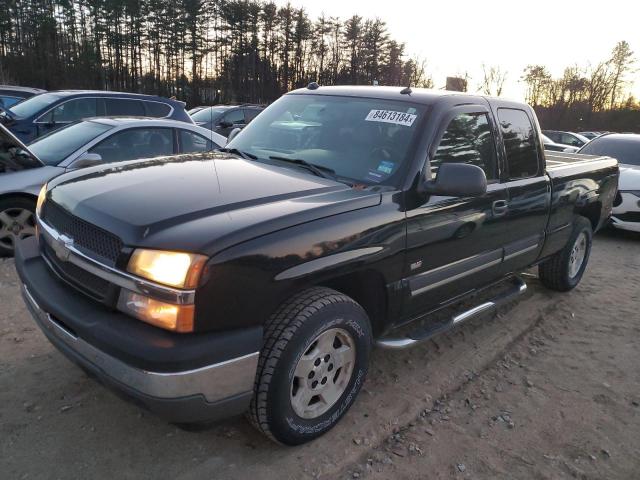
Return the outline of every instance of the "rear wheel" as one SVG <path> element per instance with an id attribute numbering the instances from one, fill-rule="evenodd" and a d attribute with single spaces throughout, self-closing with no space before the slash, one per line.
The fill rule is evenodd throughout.
<path id="1" fill-rule="evenodd" d="M 304 291 L 283 304 L 271 318 L 265 329 L 265 340 L 259 362 L 253 399 L 247 416 L 254 426 L 273 440 L 288 445 L 297 445 L 318 437 L 333 427 L 352 405 L 365 379 L 371 347 L 371 333 L 368 318 L 362 307 L 349 297 L 331 289 L 319 287 Z"/>
<path id="2" fill-rule="evenodd" d="M 16 244 L 19 240 L 35 235 L 36 226 L 35 213 L 36 201 L 19 197 L 0 200 L 0 256 L 13 256 Z"/>
<path id="3" fill-rule="evenodd" d="M 574 223 L 573 232 L 567 244 L 563 249 L 547 260 L 539 265 L 539 277 L 542 283 L 548 288 L 559 291 L 568 291 L 576 287 L 580 281 L 586 268 L 590 254 L 593 234 L 591 224 L 589 220 L 583 217 L 577 217 Z"/>

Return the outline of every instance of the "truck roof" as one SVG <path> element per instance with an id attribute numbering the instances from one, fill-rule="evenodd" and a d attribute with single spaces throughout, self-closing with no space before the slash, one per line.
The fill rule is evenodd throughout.
<path id="1" fill-rule="evenodd" d="M 492 97 L 481 95 L 477 95 L 464 92 L 418 88 L 411 87 L 411 92 L 407 94 L 401 93 L 406 87 L 388 86 L 323 86 L 313 89 L 308 87 L 295 90 L 289 93 L 290 95 L 301 94 L 326 95 L 359 97 L 376 98 L 387 100 L 396 100 L 409 101 L 420 104 L 431 105 L 443 97 L 464 96 L 477 99 L 484 98 L 492 99 Z M 505 102 L 504 98 L 499 101 Z"/>

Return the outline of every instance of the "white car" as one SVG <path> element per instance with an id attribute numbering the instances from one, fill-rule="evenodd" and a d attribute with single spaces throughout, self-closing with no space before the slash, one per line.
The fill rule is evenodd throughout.
<path id="1" fill-rule="evenodd" d="M 581 149 L 579 153 L 599 155 L 607 155 L 618 159 L 620 166 L 620 172 L 618 194 L 615 200 L 612 215 L 612 223 L 614 227 L 631 231 L 640 232 L 640 135 L 634 134 L 606 134 L 592 140 Z"/>
<path id="2" fill-rule="evenodd" d="M 185 153 L 194 153 L 214 150 L 225 146 L 228 141 L 225 137 L 202 127 L 177 120 L 133 117 L 129 118 L 98 118 L 83 120 L 69 125 L 37 139 L 27 147 L 0 124 L 0 256 L 12 255 L 16 240 L 35 234 L 34 210 L 39 189 L 49 180 L 68 171 L 94 165 Z"/>

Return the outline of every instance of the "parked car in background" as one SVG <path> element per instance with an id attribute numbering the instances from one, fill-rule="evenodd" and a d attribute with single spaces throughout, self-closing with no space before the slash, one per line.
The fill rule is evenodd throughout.
<path id="1" fill-rule="evenodd" d="M 541 133 L 541 138 L 545 150 L 552 151 L 574 153 L 579 149 L 570 145 L 560 144 L 555 142 L 545 135 Z"/>
<path id="2" fill-rule="evenodd" d="M 0 107 L 6 109 L 26 99 L 38 94 L 47 92 L 44 90 L 36 88 L 7 85 L 0 85 Z"/>
<path id="3" fill-rule="evenodd" d="M 187 112 L 190 116 L 199 111 L 205 108 L 209 108 L 205 106 L 196 106 L 198 107 L 194 107 L 188 110 Z"/>
<path id="4" fill-rule="evenodd" d="M 589 139 L 579 134 L 570 132 L 551 130 L 542 130 L 542 133 L 548 137 L 553 141 L 560 144 L 563 144 L 578 148 L 582 147 L 584 145 L 589 142 Z"/>
<path id="5" fill-rule="evenodd" d="M 140 116 L 156 118 L 169 118 L 189 123 L 193 123 L 184 108 L 184 102 L 156 96 L 118 92 L 74 90 L 48 92 L 30 98 L 13 106 L 0 114 L 0 121 L 23 142 L 28 143 L 45 134 L 76 121 L 87 118 L 110 116 Z"/>
<path id="6" fill-rule="evenodd" d="M 617 228 L 631 231 L 640 232 L 640 134 L 605 134 L 591 141 L 578 152 L 593 155 L 605 155 L 617 158 L 620 165 L 620 175 L 618 193 L 615 200 L 612 215 L 612 225 Z"/>
<path id="7" fill-rule="evenodd" d="M 591 140 L 607 132 L 591 131 L 584 131 L 582 132 L 578 132 L 578 134 L 590 140 Z"/>
<path id="8" fill-rule="evenodd" d="M 226 138 L 196 125 L 173 120 L 129 118 L 98 118 L 74 123 L 40 138 L 27 147 L 0 125 L 0 255 L 11 255 L 16 241 L 34 234 L 35 223 L 34 214 L 37 195 L 43 184 L 64 172 L 94 165 L 177 154 L 211 151 L 226 145 Z"/>
<path id="9" fill-rule="evenodd" d="M 232 130 L 236 128 L 243 128 L 251 122 L 265 107 L 257 105 L 218 105 L 220 106 L 205 107 L 190 115 L 196 124 L 209 129 L 226 137 L 228 137 Z"/>

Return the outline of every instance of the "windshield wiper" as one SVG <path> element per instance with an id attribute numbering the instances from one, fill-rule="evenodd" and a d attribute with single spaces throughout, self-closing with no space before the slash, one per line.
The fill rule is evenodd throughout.
<path id="1" fill-rule="evenodd" d="M 243 151 L 240 150 L 236 148 L 219 148 L 218 151 L 235 154 L 245 159 L 247 159 L 256 160 L 258 157 L 250 153 Z"/>
<path id="2" fill-rule="evenodd" d="M 330 168 L 323 166 L 310 163 L 302 159 L 298 159 L 285 157 L 275 156 L 269 156 L 269 159 L 291 163 L 305 168 L 313 173 L 317 176 L 334 180 L 336 180 L 336 174 L 334 170 Z"/>

